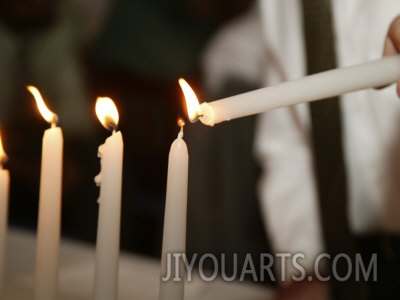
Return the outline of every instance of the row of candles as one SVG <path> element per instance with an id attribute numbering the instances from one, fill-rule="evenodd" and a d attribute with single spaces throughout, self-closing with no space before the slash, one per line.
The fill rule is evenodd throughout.
<path id="1" fill-rule="evenodd" d="M 61 128 L 57 125 L 58 119 L 57 115 L 48 109 L 38 89 L 32 85 L 27 87 L 36 101 L 39 110 L 44 119 L 52 126 L 43 133 L 42 148 L 37 236 L 34 284 L 34 299 L 38 300 L 57 299 L 58 266 L 59 256 L 61 224 L 61 208 L 62 188 L 63 134 Z M 101 160 L 101 169 L 100 174 L 96 176 L 95 181 L 100 187 L 98 229 L 96 251 L 95 291 L 95 299 L 116 299 L 117 292 L 120 218 L 121 204 L 123 147 L 122 133 L 116 130 L 119 118 L 117 109 L 114 103 L 110 98 L 101 97 L 96 100 L 96 113 L 101 123 L 108 129 L 112 130 L 112 134 L 98 150 L 98 155 Z M 0 298 L 4 290 L 4 265 L 6 244 L 10 177 L 8 170 L 3 169 L 3 163 L 7 158 L 0 135 Z"/>
<path id="2" fill-rule="evenodd" d="M 181 78 L 179 82 L 185 96 L 189 118 L 192 122 L 198 119 L 205 125 L 212 126 L 220 122 L 255 114 L 278 108 L 317 100 L 371 87 L 380 87 L 396 82 L 400 75 L 400 54 L 349 67 L 327 71 L 284 83 L 200 105 L 195 94 L 188 84 Z M 94 299 L 117 299 L 122 177 L 123 147 L 123 140 L 121 132 L 117 131 L 118 119 L 118 112 L 112 100 L 108 98 L 98 98 L 96 105 L 96 113 L 103 126 L 113 132 L 98 149 L 101 166 L 100 172 L 95 178 L 96 185 L 100 186 L 98 226 L 96 246 L 96 256 L 94 294 Z M 57 116 L 47 108 L 38 90 L 31 85 L 27 89 L 32 93 L 43 117 L 51 124 L 51 128 L 46 130 L 43 137 L 39 205 L 34 294 L 36 300 L 57 299 L 58 261 L 60 238 L 62 157 L 63 147 L 63 138 L 61 128 L 57 126 Z M 166 273 L 166 258 L 168 253 L 185 253 L 188 174 L 188 150 L 183 138 L 184 121 L 179 119 L 178 124 L 181 128 L 177 138 L 172 143 L 169 154 L 162 254 L 161 263 L 161 276 Z M 9 175 L 8 171 L 3 169 L 2 163 L 6 157 L 0 137 L 0 294 L 3 271 L 7 220 Z M 166 282 L 160 281 L 160 299 L 184 299 L 184 280 L 176 282 L 171 280 Z M 181 271 L 181 278 L 185 277 Z"/>
<path id="3" fill-rule="evenodd" d="M 99 97 L 96 102 L 96 114 L 103 126 L 113 132 L 98 149 L 98 155 L 100 159 L 100 173 L 93 179 L 100 188 L 98 201 L 99 207 L 96 247 L 94 289 L 94 299 L 99 300 L 117 299 L 118 289 L 118 267 L 120 236 L 120 226 L 123 160 L 123 138 L 121 132 L 117 130 L 119 118 L 118 111 L 113 101 L 106 97 Z M 58 119 L 57 115 L 48 109 L 38 89 L 33 86 L 26 87 L 34 98 L 41 115 L 52 126 L 44 132 L 42 143 L 42 149 L 36 253 L 34 284 L 34 300 L 52 300 L 57 299 L 59 250 L 60 246 L 62 185 L 63 136 L 62 129 L 57 125 Z M 186 144 L 183 140 L 184 119 L 179 119 L 178 124 L 181 129 L 176 140 L 172 143 L 169 158 L 169 164 L 166 200 L 167 204 L 164 231 L 163 253 L 180 252 L 185 252 L 186 230 L 186 218 L 188 167 L 188 153 Z M 10 176 L 8 170 L 3 169 L 3 163 L 7 158 L 0 135 L 0 299 L 3 293 L 5 252 L 6 246 Z M 175 285 L 170 290 L 167 282 L 160 290 L 160 299 L 183 299 L 183 284 Z M 171 295 L 176 295 L 177 291 L 181 296 L 176 297 Z"/>

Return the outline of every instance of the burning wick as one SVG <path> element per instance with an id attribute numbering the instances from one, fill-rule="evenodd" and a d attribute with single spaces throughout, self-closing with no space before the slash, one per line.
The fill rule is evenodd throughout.
<path id="1" fill-rule="evenodd" d="M 0 169 L 2 169 L 5 162 L 6 163 L 8 161 L 8 157 L 3 147 L 1 135 L 0 136 Z"/>
<path id="2" fill-rule="evenodd" d="M 178 138 L 183 138 L 183 128 L 185 125 L 185 121 L 181 118 L 180 117 L 177 121 L 177 125 L 180 127 L 180 131 L 178 135 Z"/>

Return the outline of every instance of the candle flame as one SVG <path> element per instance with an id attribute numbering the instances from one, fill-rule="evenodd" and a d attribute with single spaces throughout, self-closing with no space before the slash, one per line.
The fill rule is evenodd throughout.
<path id="1" fill-rule="evenodd" d="M 185 126 L 185 120 L 184 122 L 183 118 L 178 118 L 177 123 L 178 126 L 181 127 Z"/>
<path id="2" fill-rule="evenodd" d="M 198 119 L 200 110 L 200 105 L 197 97 L 193 90 L 187 82 L 182 78 L 178 80 L 182 90 L 185 97 L 187 110 L 189 119 L 192 123 Z"/>
<path id="3" fill-rule="evenodd" d="M 1 164 L 7 160 L 7 156 L 3 147 L 1 136 L 0 134 L 0 167 L 3 165 Z"/>
<path id="4" fill-rule="evenodd" d="M 111 99 L 107 97 L 98 97 L 96 103 L 96 108 L 95 106 L 96 114 L 97 116 L 102 125 L 107 129 L 111 130 L 115 130 L 118 124 L 119 118 L 119 116 L 118 111 L 115 104 L 112 99 Z"/>
<path id="5" fill-rule="evenodd" d="M 57 123 L 57 115 L 48 109 L 39 91 L 36 87 L 30 85 L 28 86 L 27 87 L 28 91 L 33 95 L 40 113 L 46 121 L 54 125 Z"/>

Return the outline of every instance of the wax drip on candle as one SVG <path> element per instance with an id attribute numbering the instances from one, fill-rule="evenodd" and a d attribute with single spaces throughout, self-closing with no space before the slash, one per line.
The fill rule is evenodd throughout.
<path id="1" fill-rule="evenodd" d="M 95 111 L 98 118 L 102 125 L 108 130 L 112 131 L 112 135 L 116 134 L 119 118 L 119 114 L 115 104 L 111 98 L 107 97 L 98 97 L 96 101 Z M 102 174 L 104 168 L 103 159 L 105 144 L 99 146 L 97 155 L 100 159 L 100 171 L 98 175 L 94 179 L 96 186 L 100 187 L 102 182 L 103 172 Z M 101 192 L 97 201 L 99 204 L 101 197 Z"/>
<path id="2" fill-rule="evenodd" d="M 103 162 L 102 164 L 102 159 L 104 144 L 103 144 L 98 147 L 98 153 L 97 155 L 99 159 L 100 157 L 100 171 L 99 173 L 94 179 L 96 186 L 100 187 L 101 186 L 102 174 L 102 168 Z M 99 202 L 99 199 L 98 200 Z"/>

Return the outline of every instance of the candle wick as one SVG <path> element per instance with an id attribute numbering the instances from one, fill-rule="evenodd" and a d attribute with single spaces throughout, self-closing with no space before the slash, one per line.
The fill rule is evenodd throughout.
<path id="1" fill-rule="evenodd" d="M 195 123 L 200 120 L 200 118 L 204 117 L 204 114 L 199 114 L 197 113 L 194 118 L 190 119 L 191 124 L 192 123 Z"/>
<path id="2" fill-rule="evenodd" d="M 8 160 L 8 156 L 6 155 L 2 156 L 4 157 L 0 157 L 0 169 L 3 169 L 4 163 L 6 163 Z"/>
<path id="3" fill-rule="evenodd" d="M 112 135 L 113 134 L 117 131 L 118 127 L 116 123 L 111 119 L 108 119 L 106 123 L 106 128 L 111 131 L 112 131 Z"/>
<path id="4" fill-rule="evenodd" d="M 182 124 L 180 131 L 178 135 L 178 138 L 183 138 L 184 133 L 183 132 L 183 126 Z"/>
<path id="5" fill-rule="evenodd" d="M 180 131 L 178 135 L 178 138 L 182 138 L 183 136 L 183 128 L 185 125 L 185 123 L 183 119 L 181 118 L 179 118 L 177 122 L 178 126 L 180 127 Z"/>
<path id="6" fill-rule="evenodd" d="M 115 123 L 111 123 L 110 126 L 110 130 L 112 131 L 112 135 L 114 135 L 117 131 L 118 127 Z"/>
<path id="7" fill-rule="evenodd" d="M 58 122 L 58 118 L 57 114 L 54 114 L 53 112 L 53 117 L 51 121 L 51 128 L 52 128 L 56 127 Z"/>

